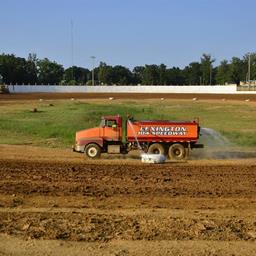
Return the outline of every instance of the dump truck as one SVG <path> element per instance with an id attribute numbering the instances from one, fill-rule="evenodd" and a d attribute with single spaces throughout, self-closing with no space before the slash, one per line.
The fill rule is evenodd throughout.
<path id="1" fill-rule="evenodd" d="M 138 150 L 138 149 L 150 154 L 161 154 L 173 160 L 182 160 L 188 157 L 192 149 L 197 148 L 202 148 L 203 144 L 198 143 L 200 132 L 199 120 L 197 118 L 191 121 L 150 120 L 143 120 L 137 121 L 130 117 L 129 117 L 124 120 L 119 114 L 114 116 L 102 116 L 99 127 L 92 128 L 76 132 L 76 140 L 73 149 L 76 152 L 84 153 L 89 158 L 100 158 L 101 153 L 116 154 L 126 154 L 133 150 Z"/>

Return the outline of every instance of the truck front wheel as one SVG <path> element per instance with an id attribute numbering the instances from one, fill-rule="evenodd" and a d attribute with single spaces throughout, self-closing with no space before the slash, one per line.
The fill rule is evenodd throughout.
<path id="1" fill-rule="evenodd" d="M 100 157 L 101 151 L 100 147 L 96 144 L 92 143 L 93 144 L 88 144 L 85 149 L 85 155 L 89 158 L 93 159 L 98 158 Z"/>
<path id="2" fill-rule="evenodd" d="M 183 145 L 181 144 L 176 143 L 174 144 L 169 147 L 168 154 L 170 159 L 179 160 L 183 160 L 186 156 L 186 151 Z"/>
<path id="3" fill-rule="evenodd" d="M 165 150 L 163 146 L 164 145 L 162 145 L 158 143 L 153 143 L 155 144 L 150 145 L 148 149 L 147 153 L 152 154 L 160 154 L 165 155 Z"/>

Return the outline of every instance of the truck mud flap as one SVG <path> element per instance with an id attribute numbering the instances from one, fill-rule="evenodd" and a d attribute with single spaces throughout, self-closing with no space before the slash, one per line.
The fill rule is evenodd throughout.
<path id="1" fill-rule="evenodd" d="M 202 144 L 195 144 L 191 147 L 194 148 L 204 148 L 204 145 Z"/>

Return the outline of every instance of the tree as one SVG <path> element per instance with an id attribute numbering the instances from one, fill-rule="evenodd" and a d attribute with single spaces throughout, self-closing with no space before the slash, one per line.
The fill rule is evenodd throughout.
<path id="1" fill-rule="evenodd" d="M 29 78 L 27 74 L 28 64 L 25 58 L 16 57 L 14 54 L 8 55 L 3 54 L 1 55 L 0 56 L 0 73 L 2 76 L 3 82 L 7 84 L 13 84 L 17 83 L 19 84 L 26 83 L 30 82 Z"/>
<path id="2" fill-rule="evenodd" d="M 188 65 L 190 66 L 187 66 L 184 68 L 183 73 L 185 80 L 185 84 L 192 85 L 197 85 L 201 84 L 202 80 L 202 71 L 201 64 L 198 62 L 193 62 Z"/>
<path id="3" fill-rule="evenodd" d="M 168 82 L 168 73 L 166 67 L 166 65 L 162 64 L 158 67 L 159 71 L 159 84 L 162 85 L 166 85 Z"/>
<path id="4" fill-rule="evenodd" d="M 133 72 L 133 83 L 136 84 L 141 84 L 143 80 L 143 76 L 145 68 L 146 67 L 141 66 L 138 66 L 134 67 L 134 68 L 132 72 Z"/>
<path id="5" fill-rule="evenodd" d="M 65 83 L 70 84 L 86 84 L 90 75 L 90 71 L 87 69 L 81 67 L 73 66 L 68 68 L 64 71 L 64 76 L 63 76 Z"/>
<path id="6" fill-rule="evenodd" d="M 230 75 L 231 81 L 235 83 L 236 85 L 240 85 L 240 81 L 244 79 L 242 78 L 245 78 L 244 63 L 242 60 L 236 57 L 233 57 L 230 66 Z"/>
<path id="7" fill-rule="evenodd" d="M 212 84 L 213 80 L 212 72 L 213 68 L 212 63 L 216 62 L 214 58 L 213 60 L 210 54 L 203 54 L 201 58 L 201 64 L 202 80 L 203 84 L 207 85 Z"/>
<path id="8" fill-rule="evenodd" d="M 118 66 L 114 66 L 112 76 L 112 81 L 114 84 L 123 85 L 127 85 L 132 83 L 132 75 L 131 71 L 127 68 L 120 65 L 116 65 Z"/>
<path id="9" fill-rule="evenodd" d="M 63 78 L 64 70 L 63 66 L 55 62 L 51 62 L 49 59 L 45 58 L 46 59 L 38 60 L 37 64 L 38 70 L 38 79 L 39 83 L 44 84 L 59 84 Z"/>
<path id="10" fill-rule="evenodd" d="M 214 59 L 208 54 L 203 54 L 200 62 L 192 62 L 183 69 L 177 67 L 167 68 L 165 64 L 138 66 L 134 67 L 132 72 L 126 67 L 119 65 L 113 67 L 105 63 L 101 62 L 99 66 L 94 68 L 94 76 L 95 84 L 115 84 L 122 85 L 126 84 L 162 85 L 176 85 L 217 84 L 224 84 L 228 82 L 240 84 L 240 81 L 248 81 L 248 63 L 250 55 L 250 80 L 256 80 L 256 53 L 248 53 L 241 59 L 234 56 L 231 61 L 225 60 L 221 61 L 219 66 L 213 67 Z M 74 66 L 68 68 L 64 71 L 63 66 L 46 58 L 41 60 L 37 58 L 36 54 L 29 54 L 28 59 L 17 57 L 12 54 L 0 54 L 0 75 L 2 78 L 2 82 L 8 84 L 12 83 L 25 84 L 32 84 L 36 83 L 53 84 L 59 83 L 64 84 L 91 84 L 92 76 L 92 71 L 85 68 Z"/>
<path id="11" fill-rule="evenodd" d="M 216 79 L 217 84 L 224 85 L 226 83 L 231 81 L 231 78 L 230 65 L 229 65 L 227 60 L 223 60 L 217 68 Z"/>
<path id="12" fill-rule="evenodd" d="M 109 85 L 113 83 L 113 68 L 112 66 L 108 66 L 106 63 L 102 62 L 101 62 L 99 66 L 98 74 L 98 78 L 100 82 L 101 83 L 105 84 L 109 84 Z"/>
<path id="13" fill-rule="evenodd" d="M 147 85 L 155 85 L 159 84 L 159 73 L 158 66 L 156 65 L 145 65 L 145 67 L 143 73 L 143 77 L 142 84 Z"/>
<path id="14" fill-rule="evenodd" d="M 168 82 L 169 85 L 184 85 L 185 81 L 185 79 L 184 79 L 182 70 L 177 67 L 172 67 L 174 68 L 171 68 L 167 70 Z"/>
<path id="15" fill-rule="evenodd" d="M 37 62 L 38 60 L 36 54 L 32 53 L 30 53 L 27 60 L 26 67 L 26 77 L 27 83 L 34 84 L 38 82 L 37 75 Z"/>

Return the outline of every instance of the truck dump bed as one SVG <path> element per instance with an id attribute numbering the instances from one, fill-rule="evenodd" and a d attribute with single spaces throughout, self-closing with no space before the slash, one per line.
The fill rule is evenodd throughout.
<path id="1" fill-rule="evenodd" d="M 139 141 L 152 142 L 152 141 L 159 142 L 157 141 L 168 142 L 196 142 L 198 138 L 199 134 L 199 126 L 197 121 L 183 121 L 179 122 L 169 121 L 137 121 L 131 122 L 127 121 L 127 141 L 131 142 L 135 140 L 135 135 Z"/>

